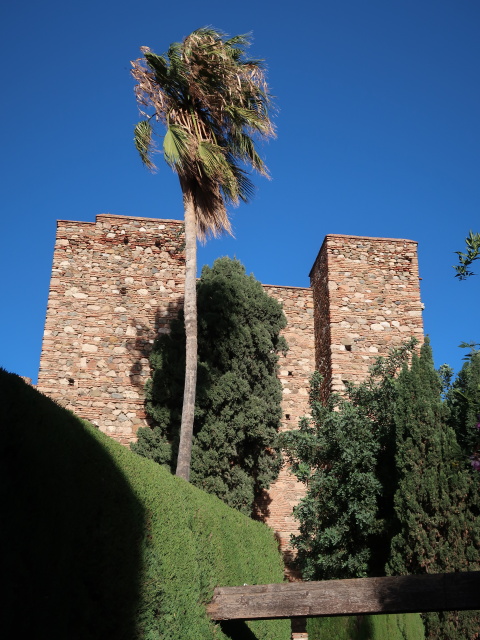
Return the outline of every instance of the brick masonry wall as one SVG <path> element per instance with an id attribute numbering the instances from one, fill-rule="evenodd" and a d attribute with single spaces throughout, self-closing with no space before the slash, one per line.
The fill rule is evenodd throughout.
<path id="1" fill-rule="evenodd" d="M 95 423 L 105 432 L 125 445 L 133 440 L 138 427 L 145 424 L 143 405 L 143 388 L 149 373 L 148 355 L 156 333 L 168 331 L 169 323 L 183 303 L 184 278 L 183 225 L 181 221 L 125 217 L 103 214 L 96 217 L 96 223 L 59 221 L 58 225 L 38 383 L 38 389 L 81 416 Z"/>
<path id="2" fill-rule="evenodd" d="M 333 235 L 327 235 L 310 274 L 315 306 L 316 358 L 318 370 L 325 376 L 324 394 L 334 391 L 342 392 L 345 380 L 360 381 L 364 379 L 373 360 L 380 355 L 386 355 L 389 349 L 400 344 L 411 336 L 423 339 L 422 305 L 420 298 L 417 252 L 417 243 L 411 240 Z"/>

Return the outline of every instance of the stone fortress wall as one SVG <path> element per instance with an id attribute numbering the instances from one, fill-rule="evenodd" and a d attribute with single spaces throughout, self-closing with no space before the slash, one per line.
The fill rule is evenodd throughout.
<path id="1" fill-rule="evenodd" d="M 123 217 L 102 214 L 97 216 L 96 223 L 59 221 L 58 225 L 37 388 L 79 415 L 97 424 L 101 430 L 125 445 L 134 440 L 137 427 L 146 425 L 143 404 L 143 387 L 150 373 L 148 357 L 156 332 L 167 332 L 170 320 L 175 317 L 183 302 L 184 278 L 183 225 L 182 221 Z"/>
<path id="2" fill-rule="evenodd" d="M 390 348 L 397 346 L 410 337 L 416 337 L 420 343 L 423 339 L 422 305 L 420 295 L 417 250 L 417 243 L 410 240 L 332 235 L 326 236 L 310 273 L 310 277 L 314 300 L 315 326 L 315 357 L 317 368 L 324 376 L 324 396 L 332 392 L 343 392 L 345 380 L 360 382 L 366 377 L 369 367 L 377 356 L 387 354 Z"/>
<path id="3" fill-rule="evenodd" d="M 123 444 L 133 442 L 138 427 L 147 424 L 143 403 L 143 387 L 150 374 L 148 356 L 156 333 L 168 331 L 169 323 L 183 305 L 184 277 L 184 234 L 182 221 L 118 216 L 101 213 L 95 223 L 58 221 L 57 232 L 38 383 L 38 389 L 81 416 L 97 424 L 100 429 Z M 324 394 L 344 389 L 343 380 L 363 380 L 374 358 L 411 336 L 423 337 L 416 243 L 408 240 L 327 235 L 310 274 L 312 288 L 264 285 L 265 292 L 282 303 L 287 320 L 284 334 L 290 349 L 279 361 L 279 377 L 283 387 L 282 430 L 296 428 L 300 417 L 308 413 L 308 387 L 310 374 L 317 368 L 324 377 Z M 298 483 L 285 466 L 277 480 L 259 503 L 259 515 L 276 531 L 282 550 L 287 550 L 291 533 L 297 532 L 292 510 L 304 493 L 304 485 Z"/>

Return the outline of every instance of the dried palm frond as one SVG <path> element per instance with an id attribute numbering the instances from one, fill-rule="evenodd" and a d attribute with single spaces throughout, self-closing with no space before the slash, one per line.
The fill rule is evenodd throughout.
<path id="1" fill-rule="evenodd" d="M 198 236 L 202 239 L 207 235 L 231 231 L 225 204 L 249 200 L 253 194 L 253 185 L 241 165 L 250 166 L 262 175 L 268 176 L 267 168 L 255 150 L 255 138 L 267 138 L 276 135 L 268 113 L 271 102 L 262 61 L 245 58 L 245 50 L 249 43 L 248 35 L 241 35 L 230 38 L 209 26 L 195 31 L 180 43 L 173 43 L 165 54 L 157 55 L 147 47 L 141 47 L 144 56 L 132 62 L 132 74 L 136 82 L 135 91 L 141 114 L 145 118 L 135 127 L 135 143 L 143 162 L 151 169 L 155 168 L 152 158 L 155 148 L 152 142 L 152 122 L 161 122 L 166 128 L 163 144 L 163 152 L 166 161 L 179 176 L 183 188 L 188 188 L 195 198 Z"/>

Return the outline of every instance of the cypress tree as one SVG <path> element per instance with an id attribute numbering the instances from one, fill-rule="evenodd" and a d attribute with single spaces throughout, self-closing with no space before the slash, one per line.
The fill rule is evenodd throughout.
<path id="1" fill-rule="evenodd" d="M 447 404 L 450 410 L 449 423 L 455 431 L 464 455 L 470 458 L 472 470 L 480 472 L 480 351 L 473 349 L 471 353 L 467 356 L 466 361 L 453 384 L 449 389 L 447 395 Z"/>
<path id="2" fill-rule="evenodd" d="M 281 464 L 281 457 L 277 441 L 281 415 L 281 385 L 276 376 L 278 353 L 287 349 L 285 339 L 279 335 L 286 321 L 280 304 L 268 296 L 253 275 L 247 276 L 243 265 L 237 260 L 223 258 L 216 260 L 212 268 L 204 266 L 197 288 L 198 312 L 198 352 L 199 356 L 194 436 L 192 452 L 191 483 L 219 497 L 229 505 L 251 516 L 255 497 L 277 477 Z M 173 469 L 178 445 L 185 358 L 183 318 L 181 314 L 171 325 L 171 333 L 157 337 L 150 359 L 153 377 L 146 386 L 147 412 L 153 421 L 154 427 L 139 429 L 138 442 L 132 446 L 133 450 Z"/>
<path id="3" fill-rule="evenodd" d="M 398 393 L 395 410 L 398 486 L 394 502 L 399 531 L 392 539 L 390 560 L 386 572 L 393 574 L 430 573 L 479 570 L 480 533 L 478 515 L 478 494 L 473 483 L 473 476 L 461 454 L 453 429 L 447 423 L 446 405 L 442 403 L 440 378 L 434 368 L 430 346 L 427 339 L 419 355 L 413 355 L 410 367 L 405 366 L 398 379 Z M 449 640 L 477 638 L 480 622 L 478 612 L 448 612 L 424 614 L 427 637 Z"/>

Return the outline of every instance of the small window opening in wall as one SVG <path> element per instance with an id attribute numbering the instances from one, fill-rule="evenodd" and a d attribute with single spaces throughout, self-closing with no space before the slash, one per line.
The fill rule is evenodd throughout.
<path id="1" fill-rule="evenodd" d="M 348 384 L 348 380 L 344 379 L 343 381 L 342 379 L 342 383 L 346 386 Z"/>
<path id="2" fill-rule="evenodd" d="M 346 351 L 347 351 L 351 352 L 352 350 L 352 345 L 348 344 L 346 344 L 345 347 Z"/>
<path id="3" fill-rule="evenodd" d="M 285 414 L 285 418 L 286 420 L 290 420 L 290 414 Z"/>
<path id="4" fill-rule="evenodd" d="M 293 376 L 293 371 L 288 371 L 288 376 Z"/>
<path id="5" fill-rule="evenodd" d="M 128 236 L 125 236 L 123 240 L 123 242 L 126 246 L 129 242 L 129 240 Z"/>
<path id="6" fill-rule="evenodd" d="M 68 385 L 70 386 L 74 386 L 74 379 L 72 378 L 68 378 Z"/>
<path id="7" fill-rule="evenodd" d="M 157 239 L 154 244 L 155 244 L 156 247 L 159 248 L 161 247 L 161 243 L 160 239 Z"/>
<path id="8" fill-rule="evenodd" d="M 126 295 L 127 291 L 126 287 L 121 287 L 120 290 L 120 294 L 122 295 Z"/>

